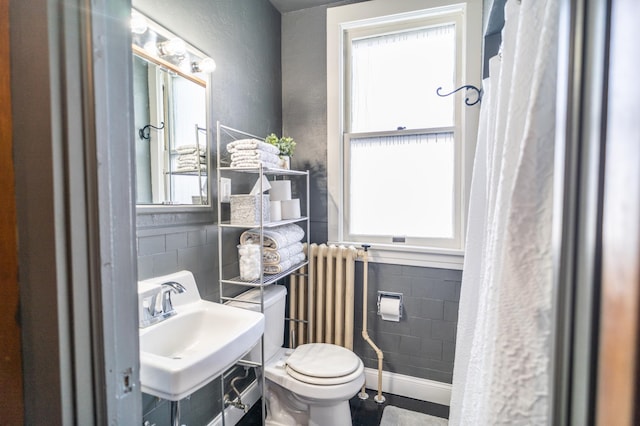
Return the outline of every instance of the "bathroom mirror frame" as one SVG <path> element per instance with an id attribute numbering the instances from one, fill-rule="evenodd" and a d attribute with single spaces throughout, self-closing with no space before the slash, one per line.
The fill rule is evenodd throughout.
<path id="1" fill-rule="evenodd" d="M 131 13 L 144 17 L 147 27 L 147 32 L 151 32 L 151 37 L 143 37 L 132 33 L 132 62 L 137 58 L 155 66 L 173 76 L 177 76 L 204 88 L 205 118 L 203 133 L 206 138 L 206 187 L 202 192 L 202 196 L 206 197 L 206 203 L 201 204 L 145 203 L 139 203 L 136 196 L 137 227 L 148 227 L 196 223 L 211 221 L 213 208 L 212 196 L 213 189 L 211 184 L 213 135 L 211 124 L 213 121 L 211 117 L 211 78 L 209 73 L 190 73 L 182 69 L 177 65 L 154 54 L 145 49 L 144 40 L 148 38 L 155 44 L 178 37 L 173 33 L 133 8 Z M 208 57 L 208 55 L 185 41 L 188 63 Z M 138 129 L 136 124 L 134 131 L 137 143 L 139 139 L 138 133 L 143 129 Z M 171 107 L 171 101 L 167 104 Z M 147 124 L 155 124 L 151 122 Z"/>

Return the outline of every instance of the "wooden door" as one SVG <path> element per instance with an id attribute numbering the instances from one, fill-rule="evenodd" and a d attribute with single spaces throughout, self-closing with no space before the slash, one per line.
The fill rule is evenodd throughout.
<path id="1" fill-rule="evenodd" d="M 611 5 L 609 79 L 604 188 L 601 310 L 596 415 L 598 425 L 640 425 L 639 374 L 640 340 L 640 111 L 640 89 L 637 82 L 640 65 L 640 50 L 633 40 L 637 39 L 637 26 L 640 19 L 640 3 L 636 0 L 612 0 Z"/>
<path id="2" fill-rule="evenodd" d="M 0 418 L 3 424 L 23 424 L 22 367 L 20 329 L 18 322 L 18 307 L 19 301 L 16 216 L 16 207 L 12 147 L 12 125 L 10 75 L 9 18 L 9 0 L 0 0 L 0 286 L 2 293 L 0 300 L 0 358 Z"/>

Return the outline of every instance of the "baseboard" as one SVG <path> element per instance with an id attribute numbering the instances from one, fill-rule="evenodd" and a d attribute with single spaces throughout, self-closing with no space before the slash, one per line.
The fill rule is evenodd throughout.
<path id="1" fill-rule="evenodd" d="M 254 380 L 242 393 L 241 391 L 242 397 L 241 398 L 243 403 L 247 405 L 247 411 L 253 407 L 255 403 L 259 401 L 261 395 L 257 381 Z M 236 425 L 245 414 L 244 410 L 230 406 L 225 408 L 225 425 L 227 426 Z M 207 426 L 222 426 L 222 413 L 219 413 Z"/>
<path id="2" fill-rule="evenodd" d="M 449 405 L 451 396 L 451 384 L 394 373 L 382 370 L 382 390 L 383 394 L 386 392 L 393 394 L 431 402 L 443 405 Z M 366 387 L 369 389 L 377 390 L 378 386 L 378 370 L 369 368 L 365 368 Z"/>

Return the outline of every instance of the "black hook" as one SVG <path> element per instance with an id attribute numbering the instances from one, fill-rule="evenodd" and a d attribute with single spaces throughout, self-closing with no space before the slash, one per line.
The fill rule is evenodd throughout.
<path id="1" fill-rule="evenodd" d="M 165 128 L 164 122 L 161 122 L 159 127 L 154 126 L 150 124 L 147 125 L 140 129 L 139 130 L 139 135 L 140 139 L 145 139 L 149 140 L 150 138 L 150 129 L 152 128 L 156 130 L 161 130 Z"/>
<path id="2" fill-rule="evenodd" d="M 482 97 L 482 90 L 472 85 L 464 85 L 447 94 L 441 94 L 442 87 L 437 87 L 436 93 L 438 96 L 443 97 L 449 96 L 463 89 L 470 90 L 475 90 L 477 93 L 477 98 L 474 102 L 470 102 L 470 98 L 467 96 L 465 99 L 465 104 L 468 106 L 472 106 L 480 102 Z"/>

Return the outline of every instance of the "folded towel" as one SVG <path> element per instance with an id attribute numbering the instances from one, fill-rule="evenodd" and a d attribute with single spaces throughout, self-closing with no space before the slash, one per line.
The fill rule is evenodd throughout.
<path id="1" fill-rule="evenodd" d="M 241 161 L 236 161 L 231 163 L 230 166 L 232 168 L 258 168 L 262 166 L 266 168 L 279 168 L 279 163 L 272 163 L 266 162 L 259 160 L 243 160 Z"/>
<path id="2" fill-rule="evenodd" d="M 206 161 L 203 159 L 191 157 L 189 158 L 178 158 L 176 163 L 180 166 L 181 165 L 193 165 L 206 164 Z"/>
<path id="3" fill-rule="evenodd" d="M 205 159 L 206 157 L 206 155 L 202 153 L 195 152 L 193 153 L 182 154 L 178 155 L 178 158 L 185 159 Z"/>
<path id="4" fill-rule="evenodd" d="M 293 257 L 303 252 L 303 246 L 301 242 L 297 242 L 290 245 L 279 249 L 265 248 L 263 251 L 263 265 L 277 265 L 283 261 Z"/>
<path id="5" fill-rule="evenodd" d="M 182 145 L 175 148 L 175 151 L 179 153 L 180 154 L 194 154 L 197 152 L 201 155 L 205 155 L 206 153 L 206 149 L 204 146 L 198 145 Z"/>
<path id="6" fill-rule="evenodd" d="M 238 151 L 232 154 L 231 157 L 232 162 L 238 161 L 257 160 L 261 160 L 265 162 L 272 163 L 278 163 L 280 158 L 276 155 L 259 149 L 253 150 L 246 150 Z"/>
<path id="7" fill-rule="evenodd" d="M 276 249 L 286 247 L 296 242 L 301 241 L 304 236 L 304 230 L 299 226 L 295 224 L 288 224 L 270 228 L 264 229 L 264 240 L 263 247 Z M 260 238 L 260 229 L 251 229 L 242 233 L 240 239 L 240 244 L 259 244 Z"/>
<path id="8" fill-rule="evenodd" d="M 233 153 L 241 150 L 245 150 L 260 149 L 267 152 L 277 155 L 280 153 L 279 148 L 273 145 L 260 141 L 256 139 L 240 139 L 242 140 L 237 140 L 228 144 L 226 148 L 229 153 Z"/>
<path id="9" fill-rule="evenodd" d="M 263 265 L 263 270 L 265 274 L 275 274 L 283 272 L 303 262 L 306 257 L 304 253 L 300 253 L 288 259 L 287 259 L 276 265 Z"/>
<path id="10" fill-rule="evenodd" d="M 207 171 L 207 166 L 205 165 L 201 164 L 199 165 L 187 165 L 183 166 L 179 165 L 175 170 L 175 172 L 193 172 L 198 171 L 203 172 L 203 173 Z"/>

